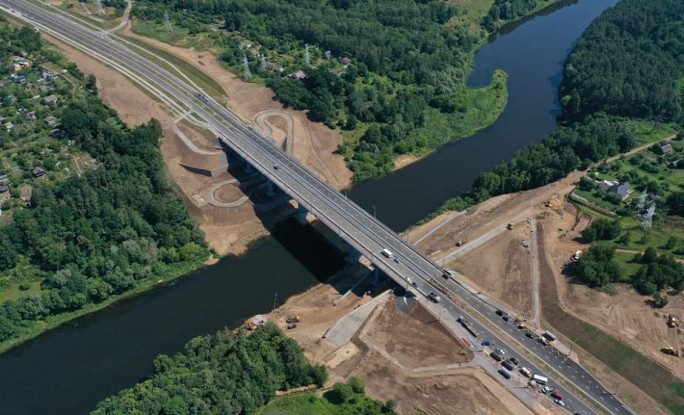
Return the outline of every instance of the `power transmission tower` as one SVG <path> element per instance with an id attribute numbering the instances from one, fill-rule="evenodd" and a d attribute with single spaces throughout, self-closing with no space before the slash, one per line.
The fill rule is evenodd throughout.
<path id="1" fill-rule="evenodd" d="M 655 214 L 656 206 L 655 202 L 648 208 L 647 212 L 641 217 L 643 218 L 642 225 L 646 230 L 650 229 L 652 226 L 652 219 Z"/>
<path id="2" fill-rule="evenodd" d="M 308 67 L 312 66 L 311 65 L 310 56 L 309 45 L 307 44 L 305 44 L 305 65 Z"/>
<path id="3" fill-rule="evenodd" d="M 166 30 L 169 32 L 173 32 L 173 28 L 169 17 L 168 11 L 165 11 L 164 14 L 164 18 Z"/>
<path id="4" fill-rule="evenodd" d="M 261 56 L 260 71 L 265 72 L 267 69 L 267 64 L 266 57 L 264 53 L 262 53 Z"/>
<path id="5" fill-rule="evenodd" d="M 243 51 L 243 62 L 244 78 L 246 79 L 250 79 L 252 75 L 249 67 L 249 63 L 245 53 Z"/>
<path id="6" fill-rule="evenodd" d="M 94 0 L 94 1 L 96 4 L 98 11 L 98 15 L 104 15 L 105 13 L 105 11 L 102 5 L 101 0 Z"/>

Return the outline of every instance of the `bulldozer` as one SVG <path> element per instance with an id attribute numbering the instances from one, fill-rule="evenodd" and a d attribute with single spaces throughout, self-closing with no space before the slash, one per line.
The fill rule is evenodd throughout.
<path id="1" fill-rule="evenodd" d="M 672 356 L 679 357 L 679 351 L 670 346 L 666 346 L 661 349 L 661 352 Z"/>
<path id="2" fill-rule="evenodd" d="M 675 328 L 679 326 L 679 322 L 675 316 L 671 314 L 669 314 L 667 318 L 667 324 L 669 328 Z"/>

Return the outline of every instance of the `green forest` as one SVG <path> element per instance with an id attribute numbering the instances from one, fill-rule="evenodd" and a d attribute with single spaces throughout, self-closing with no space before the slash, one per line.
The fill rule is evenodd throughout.
<path id="1" fill-rule="evenodd" d="M 612 115 L 650 119 L 662 122 L 684 122 L 682 108 L 684 104 L 684 26 L 681 21 L 684 14 L 684 2 L 677 0 L 643 1 L 634 0 L 623 0 L 616 6 L 609 9 L 591 24 L 567 59 L 561 91 L 564 115 L 568 119 L 579 120 L 600 112 Z"/>
<path id="2" fill-rule="evenodd" d="M 352 377 L 348 384 L 337 383 L 325 395 L 325 399 L 321 399 L 310 393 L 276 400 L 262 411 L 259 409 L 275 398 L 276 392 L 309 385 L 320 387 L 326 382 L 328 375 L 324 367 L 319 365 L 313 366 L 308 363 L 301 348 L 272 323 L 268 323 L 249 334 L 241 329 L 234 331 L 224 330 L 212 335 L 198 337 L 187 343 L 184 351 L 173 356 L 160 355 L 154 362 L 154 371 L 150 378 L 101 402 L 91 414 L 96 415 L 182 415 L 191 414 L 216 415 L 235 414 L 250 415 L 258 413 L 269 414 L 282 414 L 284 410 L 295 410 L 297 414 L 302 408 L 315 409 L 323 405 L 326 412 L 341 415 L 369 415 L 394 414 L 392 401 L 384 404 L 365 397 L 363 381 Z"/>
<path id="3" fill-rule="evenodd" d="M 486 38 L 487 30 L 478 24 L 478 30 L 472 30 L 470 25 L 453 25 L 454 19 L 468 11 L 452 3 L 439 0 L 316 0 L 294 1 L 270 0 L 221 0 L 203 1 L 137 0 L 132 13 L 137 17 L 136 30 L 140 33 L 174 43 L 213 49 L 233 72 L 246 77 L 245 62 L 253 79 L 271 87 L 280 101 L 291 108 L 308 110 L 309 118 L 349 131 L 346 143 L 339 150 L 345 157 L 356 181 L 387 173 L 398 155 L 424 153 L 455 137 L 466 136 L 493 122 L 504 109 L 507 96 L 504 73 L 497 73 L 489 87 L 473 90 L 466 87 L 465 82 L 474 52 Z M 536 1 L 515 1 L 511 17 L 533 9 L 538 5 Z M 173 23 L 172 33 L 164 23 L 166 12 Z"/>
<path id="4" fill-rule="evenodd" d="M 159 123 L 154 120 L 130 130 L 97 98 L 91 81 L 91 89 L 64 99 L 69 101 L 52 114 L 58 119 L 60 134 L 53 139 L 72 143 L 73 147 L 89 154 L 99 162 L 95 168 L 59 181 L 36 181 L 25 207 L 16 210 L 0 230 L 0 342 L 34 334 L 65 319 L 145 284 L 186 272 L 199 266 L 206 259 L 208 252 L 203 236 L 170 186 L 158 147 L 162 132 Z M 3 40 L 35 54 L 48 53 L 33 28 L 3 30 Z M 15 53 L 5 48 L 1 53 Z"/>
<path id="5" fill-rule="evenodd" d="M 639 139 L 631 125 L 637 120 L 679 123 L 679 129 L 684 131 L 681 116 L 682 93 L 684 88 L 684 26 L 675 22 L 683 14 L 671 12 L 675 10 L 683 11 L 684 3 L 677 0 L 646 2 L 635 0 L 623 0 L 592 23 L 580 40 L 566 63 L 564 74 L 562 105 L 567 122 L 539 143 L 530 145 L 516 153 L 512 159 L 480 174 L 475 181 L 470 192 L 447 201 L 438 212 L 450 209 L 459 210 L 495 195 L 530 189 L 556 181 L 576 169 L 584 170 L 594 163 L 632 149 Z M 649 107 L 649 111 L 637 109 Z"/>

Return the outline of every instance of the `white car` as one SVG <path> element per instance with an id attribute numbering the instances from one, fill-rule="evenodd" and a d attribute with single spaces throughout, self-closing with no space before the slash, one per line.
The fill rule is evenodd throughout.
<path id="1" fill-rule="evenodd" d="M 565 407 L 565 403 L 562 400 L 558 399 L 554 399 L 554 402 L 558 405 L 562 407 Z"/>

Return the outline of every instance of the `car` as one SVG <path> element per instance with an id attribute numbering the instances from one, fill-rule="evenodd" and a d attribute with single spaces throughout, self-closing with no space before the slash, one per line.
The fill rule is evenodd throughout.
<path id="1" fill-rule="evenodd" d="M 561 400 L 559 399 L 555 399 L 554 402 L 558 405 L 562 407 L 565 407 L 565 403 Z"/>
<path id="2" fill-rule="evenodd" d="M 440 303 L 441 299 L 441 297 L 435 293 L 434 292 L 430 292 L 428 296 L 429 299 L 436 303 Z"/>
<path id="3" fill-rule="evenodd" d="M 511 363 L 517 366 L 519 364 L 519 360 L 517 358 L 513 357 L 512 357 L 508 359 L 512 362 Z"/>
<path id="4" fill-rule="evenodd" d="M 542 393 L 544 394 L 548 394 L 548 393 L 553 391 L 554 389 L 553 387 L 549 386 L 544 386 L 541 390 Z"/>
<path id="5" fill-rule="evenodd" d="M 502 316 L 506 313 L 505 312 L 499 309 L 497 309 L 495 313 L 500 316 Z"/>
<path id="6" fill-rule="evenodd" d="M 550 396 L 555 399 L 561 400 L 563 399 L 563 395 L 558 391 L 553 391 Z"/>
<path id="7" fill-rule="evenodd" d="M 495 350 L 497 351 L 496 352 L 501 355 L 502 355 L 502 356 L 506 354 L 506 353 L 505 349 L 499 348 Z"/>
<path id="8" fill-rule="evenodd" d="M 548 345 L 548 343 L 547 339 L 542 336 L 541 335 L 538 339 L 538 341 L 544 345 Z"/>
<path id="9" fill-rule="evenodd" d="M 535 338 L 535 334 L 531 331 L 527 330 L 529 331 L 526 331 L 525 336 L 529 337 L 527 338 L 531 338 L 534 339 Z"/>
<path id="10" fill-rule="evenodd" d="M 273 168 L 274 170 L 278 170 L 280 168 L 276 165 L 274 165 Z"/>
<path id="11" fill-rule="evenodd" d="M 493 344 L 493 342 L 491 340 L 487 339 L 481 342 L 481 346 L 492 346 Z"/>
<path id="12" fill-rule="evenodd" d="M 524 367 L 523 367 L 519 369 L 520 373 L 524 375 L 526 377 L 530 378 L 532 377 L 532 373 L 531 372 L 528 368 Z"/>
<path id="13" fill-rule="evenodd" d="M 417 287 L 417 283 L 418 282 L 414 281 L 412 283 L 411 281 L 411 285 L 414 287 Z"/>
<path id="14" fill-rule="evenodd" d="M 509 321 L 510 318 L 509 315 L 505 314 L 502 317 L 502 319 L 505 321 Z"/>
<path id="15" fill-rule="evenodd" d="M 393 259 L 395 263 L 399 263 L 400 262 L 398 258 L 398 257 L 395 256 Z"/>

